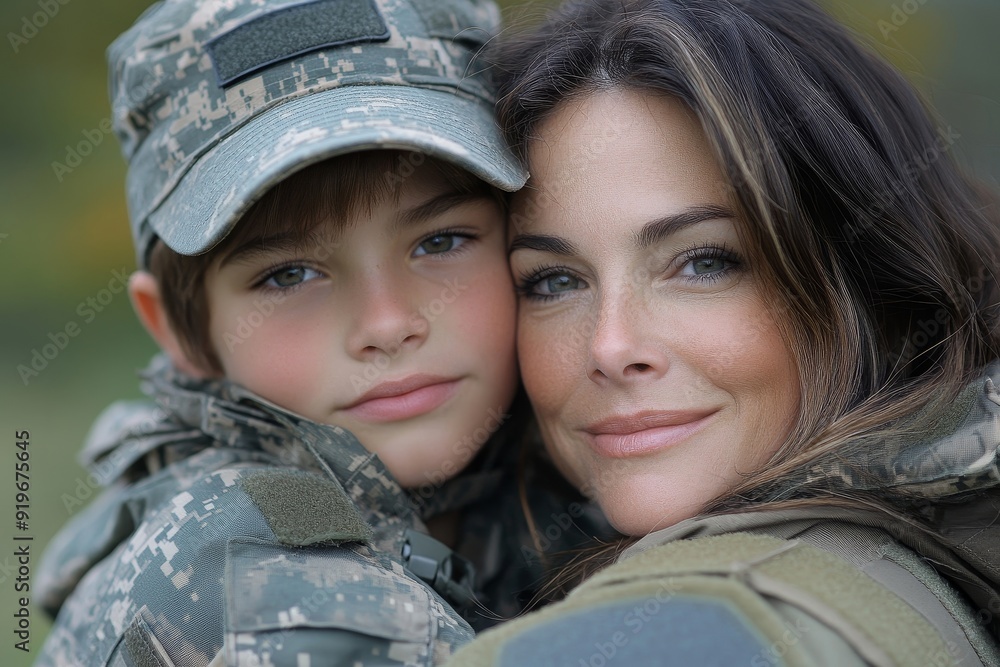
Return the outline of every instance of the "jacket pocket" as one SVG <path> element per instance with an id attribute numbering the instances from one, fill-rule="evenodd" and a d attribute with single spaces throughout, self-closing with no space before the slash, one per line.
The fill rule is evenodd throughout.
<path id="1" fill-rule="evenodd" d="M 408 576 L 399 565 L 388 569 L 346 547 L 295 548 L 241 537 L 227 542 L 225 574 L 225 662 L 232 665 L 253 664 L 297 665 L 307 655 L 313 664 L 353 664 L 422 665 L 433 663 L 433 643 L 438 625 L 433 604 L 425 586 Z"/>

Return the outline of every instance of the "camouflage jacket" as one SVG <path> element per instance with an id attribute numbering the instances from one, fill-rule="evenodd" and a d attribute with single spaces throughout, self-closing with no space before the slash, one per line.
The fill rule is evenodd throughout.
<path id="1" fill-rule="evenodd" d="M 1000 655 L 1000 362 L 994 362 L 958 396 L 949 409 L 915 415 L 911 437 L 853 443 L 775 488 L 780 498 L 816 496 L 823 490 L 876 502 L 884 509 L 864 509 L 828 503 L 696 517 L 648 535 L 621 552 L 617 560 L 574 589 L 564 601 L 486 632 L 460 650 L 449 664 L 461 667 L 518 667 L 529 664 L 599 665 L 612 664 L 793 666 L 860 667 L 997 667 Z"/>
<path id="2" fill-rule="evenodd" d="M 59 533 L 47 549 L 35 583 L 42 606 L 57 618 L 36 665 L 425 665 L 441 663 L 477 629 L 519 612 L 542 578 L 540 550 L 555 551 L 581 543 L 601 528 L 599 514 L 561 489 L 531 492 L 536 517 L 550 507 L 560 527 L 538 551 L 521 547 L 532 542 L 520 507 L 517 446 L 511 424 L 500 429 L 464 473 L 446 483 L 404 492 L 380 462 L 346 430 L 305 421 L 226 381 L 195 381 L 176 372 L 161 356 L 145 372 L 144 390 L 157 401 L 113 404 L 96 422 L 82 456 L 96 478 L 109 488 Z M 478 569 L 475 589 L 480 604 L 463 608 L 467 621 L 441 595 L 404 565 L 408 531 L 426 532 L 425 520 L 459 511 L 457 550 Z"/>

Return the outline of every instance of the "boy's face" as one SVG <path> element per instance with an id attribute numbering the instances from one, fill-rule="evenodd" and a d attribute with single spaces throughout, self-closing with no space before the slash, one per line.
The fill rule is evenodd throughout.
<path id="1" fill-rule="evenodd" d="M 402 182 L 397 200 L 391 196 L 354 216 L 346 226 L 322 223 L 308 241 L 282 240 L 278 229 L 263 242 L 237 248 L 215 262 L 206 274 L 211 339 L 227 378 L 286 409 L 317 422 L 337 425 L 351 430 L 368 449 L 378 455 L 405 488 L 438 483 L 458 472 L 473 456 L 509 406 L 517 386 L 515 347 L 515 296 L 506 259 L 504 216 L 499 204 L 487 197 L 459 194 L 441 173 L 425 164 Z"/>

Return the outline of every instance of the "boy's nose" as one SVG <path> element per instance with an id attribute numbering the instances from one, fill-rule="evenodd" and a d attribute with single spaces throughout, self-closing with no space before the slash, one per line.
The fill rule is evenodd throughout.
<path id="1" fill-rule="evenodd" d="M 429 328 L 429 324 L 402 286 L 380 281 L 379 285 L 369 285 L 357 302 L 357 311 L 352 318 L 354 322 L 348 337 L 348 352 L 357 359 L 367 361 L 384 354 L 394 358 L 408 349 L 419 347 L 426 338 Z"/>

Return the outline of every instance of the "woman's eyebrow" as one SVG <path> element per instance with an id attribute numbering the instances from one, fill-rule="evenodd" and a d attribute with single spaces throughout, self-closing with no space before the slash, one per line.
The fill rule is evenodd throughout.
<path id="1" fill-rule="evenodd" d="M 548 235 L 518 234 L 512 239 L 508 252 L 508 256 L 518 249 L 529 249 L 536 250 L 562 256 L 571 256 L 579 253 L 576 248 L 570 241 L 560 237 Z"/>
<path id="2" fill-rule="evenodd" d="M 681 212 L 663 217 L 645 224 L 641 230 L 635 236 L 635 243 L 641 249 L 647 248 L 661 241 L 682 229 L 698 223 L 710 220 L 732 218 L 736 217 L 733 211 L 723 206 L 710 205 L 689 208 Z"/>
<path id="3" fill-rule="evenodd" d="M 709 220 L 735 218 L 732 210 L 723 206 L 706 205 L 689 208 L 679 213 L 668 215 L 645 224 L 641 230 L 635 234 L 635 243 L 641 249 L 645 249 L 661 241 L 684 228 Z M 508 252 L 508 256 L 518 249 L 530 249 L 562 256 L 571 256 L 579 253 L 576 246 L 568 240 L 558 236 L 530 234 L 518 234 L 512 239 Z"/>

